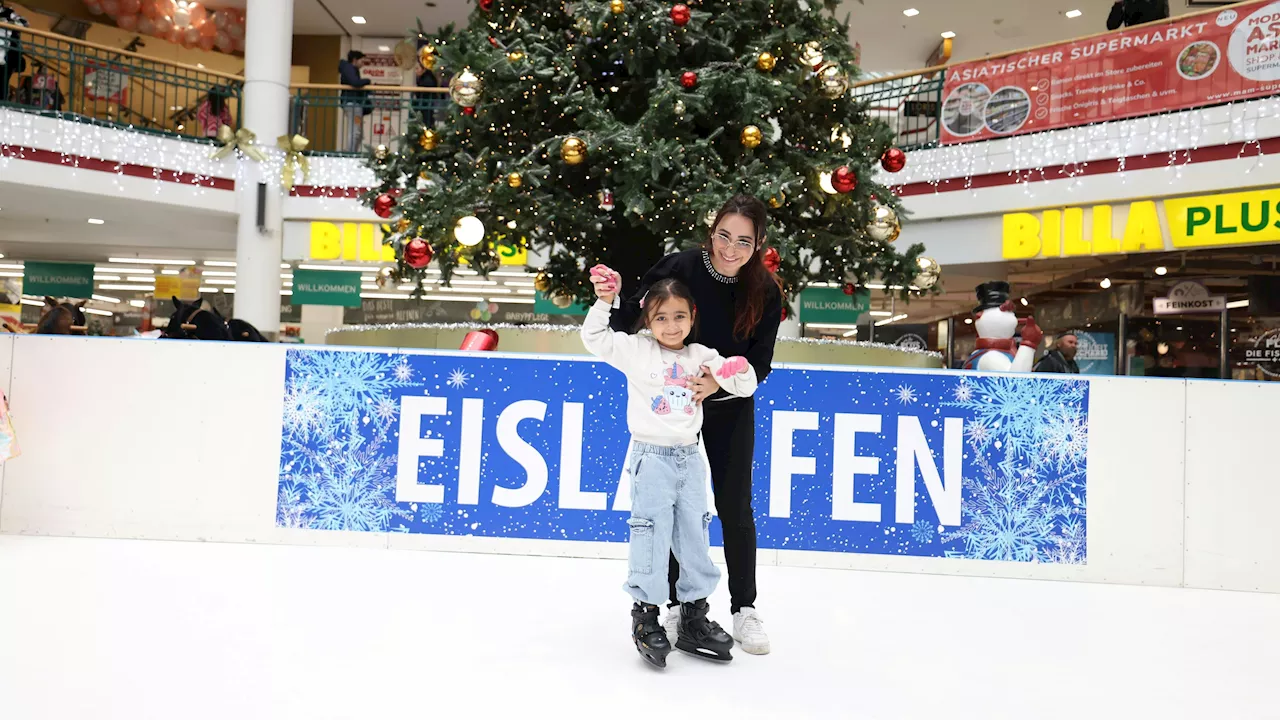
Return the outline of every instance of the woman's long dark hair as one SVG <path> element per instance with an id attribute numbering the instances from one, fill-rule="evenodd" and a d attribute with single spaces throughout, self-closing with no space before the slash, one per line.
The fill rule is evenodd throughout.
<path id="1" fill-rule="evenodd" d="M 737 276 L 745 291 L 737 294 L 733 330 L 735 340 L 741 341 L 751 337 L 762 318 L 765 306 L 769 301 L 771 291 L 781 293 L 782 285 L 776 275 L 765 267 L 763 261 L 764 243 L 768 222 L 768 212 L 764 202 L 753 196 L 741 194 L 732 197 L 724 204 L 716 216 L 706 241 L 706 249 L 714 255 L 714 234 L 723 218 L 731 214 L 741 215 L 753 223 L 756 250 L 748 261 L 740 270 Z"/>

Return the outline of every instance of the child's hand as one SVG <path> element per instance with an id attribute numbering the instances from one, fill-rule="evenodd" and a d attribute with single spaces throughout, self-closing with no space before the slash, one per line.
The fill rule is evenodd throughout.
<path id="1" fill-rule="evenodd" d="M 595 292 L 598 298 L 610 304 L 614 301 L 620 289 L 621 281 L 620 275 L 603 264 L 599 264 L 590 269 L 590 278 Z"/>
<path id="2" fill-rule="evenodd" d="M 736 356 L 725 360 L 721 367 L 715 374 L 721 378 L 729 378 L 744 371 L 748 368 L 748 362 L 744 357 Z"/>

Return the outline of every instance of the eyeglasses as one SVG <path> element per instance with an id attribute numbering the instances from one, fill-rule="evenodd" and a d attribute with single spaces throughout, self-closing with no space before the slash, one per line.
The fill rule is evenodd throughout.
<path id="1" fill-rule="evenodd" d="M 732 247 L 741 250 L 749 251 L 754 250 L 754 242 L 745 240 L 734 240 L 726 233 L 722 232 L 714 235 L 714 239 L 717 244 L 723 247 Z"/>

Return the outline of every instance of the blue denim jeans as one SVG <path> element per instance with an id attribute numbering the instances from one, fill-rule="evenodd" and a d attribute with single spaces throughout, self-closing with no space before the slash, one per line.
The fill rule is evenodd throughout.
<path id="1" fill-rule="evenodd" d="M 708 529 L 711 517 L 708 508 L 704 462 L 698 446 L 666 447 L 637 442 L 633 446 L 630 462 L 632 514 L 628 522 L 630 528 L 629 573 L 624 589 L 636 600 L 655 605 L 667 603 L 670 591 L 667 577 L 669 553 L 673 553 L 680 564 L 680 575 L 676 585 L 677 598 L 684 603 L 709 597 L 719 581 L 720 571 L 710 560 Z"/>

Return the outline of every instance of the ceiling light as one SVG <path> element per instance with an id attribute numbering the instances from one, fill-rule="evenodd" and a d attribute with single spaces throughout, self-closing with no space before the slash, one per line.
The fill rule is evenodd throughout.
<path id="1" fill-rule="evenodd" d="M 1020 301 L 1023 306 L 1028 306 L 1029 304 L 1028 300 L 1024 297 L 1022 297 Z"/>
<path id="2" fill-rule="evenodd" d="M 919 14 L 919 10 L 915 8 L 909 8 L 905 10 L 904 9 L 903 14 L 908 17 L 913 17 Z"/>
<path id="3" fill-rule="evenodd" d="M 1177 331 L 1181 331 L 1183 330 L 1183 326 L 1177 326 L 1176 329 Z"/>
<path id="4" fill-rule="evenodd" d="M 0 264 L 0 269 L 9 270 L 23 270 L 25 265 L 21 264 Z"/>
<path id="5" fill-rule="evenodd" d="M 21 304 L 31 306 L 40 307 L 44 307 L 44 302 L 36 300 L 29 299 L 24 297 L 20 301 Z"/>
<path id="6" fill-rule="evenodd" d="M 1155 274 L 1159 276 L 1163 276 L 1167 274 L 1168 270 L 1165 266 L 1159 266 L 1154 269 Z"/>
<path id="7" fill-rule="evenodd" d="M 941 33 L 941 37 L 945 39 L 951 39 L 956 37 L 956 33 L 951 31 L 946 31 Z"/>
<path id="8" fill-rule="evenodd" d="M 964 322 L 966 325 L 970 325 L 974 323 L 972 318 L 965 318 Z"/>
<path id="9" fill-rule="evenodd" d="M 203 264 L 210 267 L 236 267 L 236 262 L 232 261 L 228 261 L 206 260 Z M 283 265 L 282 265 L 282 267 L 288 267 Z"/>
<path id="10" fill-rule="evenodd" d="M 87 222 L 92 225 L 101 225 L 106 224 L 104 220 L 97 218 L 89 218 Z"/>
<path id="11" fill-rule="evenodd" d="M 98 289 L 107 290 L 131 291 L 150 292 L 154 291 L 154 285 L 137 285 L 115 284 L 103 284 L 98 286 Z"/>
<path id="12" fill-rule="evenodd" d="M 366 24 L 366 19 L 362 16 L 352 16 L 351 19 L 354 24 L 361 25 Z"/>
<path id="13" fill-rule="evenodd" d="M 1100 283 L 1100 287 L 1103 289 L 1107 289 L 1111 287 L 1112 284 L 1110 278 L 1104 278 Z"/>
<path id="14" fill-rule="evenodd" d="M 1227 309 L 1234 309 L 1245 308 L 1249 307 L 1250 301 L 1248 300 L 1241 300 L 1237 301 L 1233 301 L 1226 304 Z"/>
<path id="15" fill-rule="evenodd" d="M 94 281 L 117 281 L 121 280 L 121 276 L 117 275 L 99 274 L 95 273 L 93 277 Z"/>
<path id="16" fill-rule="evenodd" d="M 382 52 L 386 53 L 391 51 L 391 47 L 386 45 L 381 45 L 377 47 L 379 51 Z"/>
<path id="17" fill-rule="evenodd" d="M 493 303 L 512 304 L 524 304 L 529 305 L 536 304 L 536 300 L 532 298 L 525 299 L 509 298 L 503 297 L 505 298 L 489 298 L 489 302 Z"/>
<path id="18" fill-rule="evenodd" d="M 892 311 L 881 311 L 877 310 L 875 311 L 869 311 L 868 315 L 875 317 L 892 317 Z"/>
<path id="19" fill-rule="evenodd" d="M 126 276 L 125 280 L 128 282 L 154 282 L 154 278 L 149 276 Z"/>
<path id="20" fill-rule="evenodd" d="M 95 309 L 93 308 L 84 307 L 80 309 L 83 312 L 89 314 L 101 316 L 113 316 L 112 312 Z"/>
<path id="21" fill-rule="evenodd" d="M 0 277 L 20 278 L 24 277 L 24 272 L 9 272 L 0 272 Z"/>
<path id="22" fill-rule="evenodd" d="M 381 269 L 381 266 L 359 266 L 337 265 L 322 265 L 300 264 L 297 268 L 305 270 L 329 270 L 344 271 L 367 272 L 375 272 Z"/>
<path id="23" fill-rule="evenodd" d="M 1075 8 L 1075 10 L 1066 11 L 1065 15 L 1067 18 L 1072 19 L 1082 16 L 1083 12 Z"/>
<path id="24" fill-rule="evenodd" d="M 111 257 L 108 261 L 112 263 L 133 264 L 168 265 L 194 265 L 196 261 L 183 259 L 158 259 L 136 258 L 119 258 Z"/>
<path id="25" fill-rule="evenodd" d="M 906 314 L 900 314 L 895 316 L 882 320 L 876 322 L 874 326 L 881 326 L 889 324 L 895 322 L 899 320 L 905 319 L 909 316 Z"/>
<path id="26" fill-rule="evenodd" d="M 132 307 L 139 308 L 143 308 L 146 306 L 146 302 L 142 300 L 130 300 L 129 303 Z"/>

